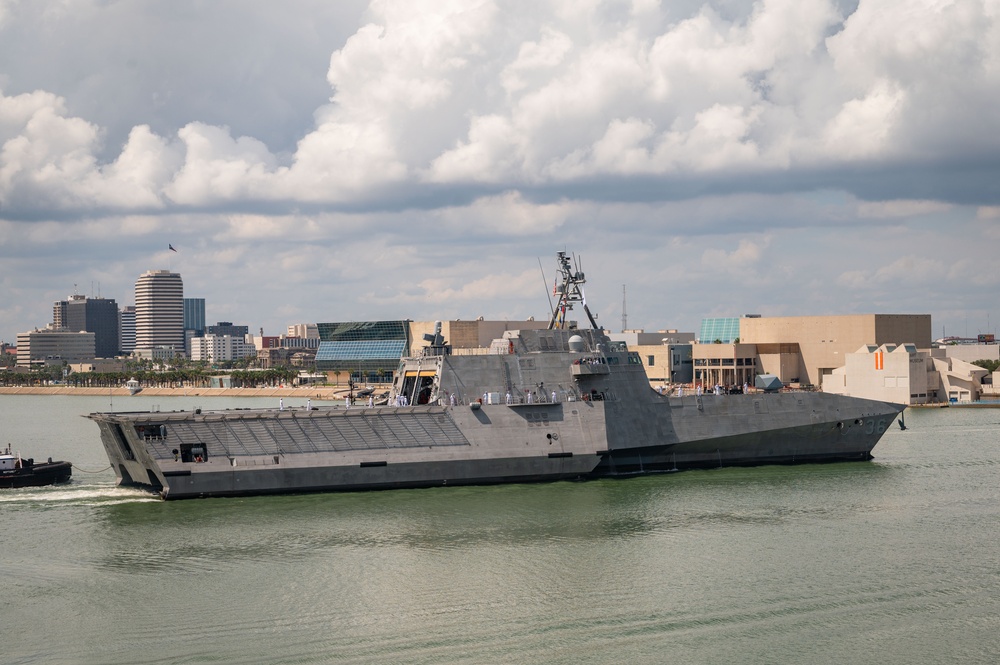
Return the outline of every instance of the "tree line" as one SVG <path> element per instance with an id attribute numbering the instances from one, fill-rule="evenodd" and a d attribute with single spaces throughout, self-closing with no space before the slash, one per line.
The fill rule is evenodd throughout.
<path id="1" fill-rule="evenodd" d="M 274 368 L 254 371 L 238 370 L 223 372 L 194 368 L 173 369 L 160 371 L 141 369 L 125 371 L 72 373 L 64 376 L 61 365 L 34 369 L 28 372 L 0 371 L 0 386 L 26 387 L 58 384 L 75 387 L 104 388 L 123 387 L 133 377 L 141 387 L 187 387 L 204 388 L 211 387 L 213 378 L 229 376 L 232 387 L 253 388 L 277 385 L 290 385 L 298 375 L 298 370 L 290 368 Z"/>

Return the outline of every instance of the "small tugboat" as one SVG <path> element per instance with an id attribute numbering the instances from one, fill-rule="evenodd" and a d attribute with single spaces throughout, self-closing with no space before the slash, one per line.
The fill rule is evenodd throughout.
<path id="1" fill-rule="evenodd" d="M 18 454 L 12 454 L 9 444 L 6 451 L 0 452 L 0 489 L 48 485 L 66 482 L 70 480 L 72 472 L 72 463 L 64 461 L 53 461 L 50 457 L 47 462 L 36 464 L 33 458 L 24 459 Z"/>
<path id="2" fill-rule="evenodd" d="M 142 388 L 137 380 L 133 377 L 125 383 L 130 395 L 134 395 L 142 391 Z"/>

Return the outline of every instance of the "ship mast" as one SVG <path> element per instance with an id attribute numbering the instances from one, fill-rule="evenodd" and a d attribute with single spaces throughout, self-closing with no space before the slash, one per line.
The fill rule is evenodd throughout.
<path id="1" fill-rule="evenodd" d="M 586 280 L 575 257 L 573 261 L 563 252 L 558 252 L 558 270 L 559 276 L 554 286 L 553 293 L 557 298 L 548 327 L 548 329 L 565 329 L 568 324 L 568 314 L 573 308 L 574 303 L 581 304 L 594 330 L 600 329 L 587 305 L 585 295 L 582 287 Z"/>

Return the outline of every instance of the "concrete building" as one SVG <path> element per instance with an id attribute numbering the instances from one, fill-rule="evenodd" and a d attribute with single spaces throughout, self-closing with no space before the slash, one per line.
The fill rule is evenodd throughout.
<path id="1" fill-rule="evenodd" d="M 744 384 L 754 385 L 756 375 L 764 373 L 760 369 L 757 361 L 758 349 L 756 345 L 739 343 L 692 344 L 693 382 L 709 389 L 715 386 L 742 388 Z"/>
<path id="2" fill-rule="evenodd" d="M 481 318 L 472 320 L 441 321 L 441 334 L 453 351 L 457 349 L 479 349 L 488 348 L 493 340 L 503 337 L 503 333 L 509 330 L 532 329 L 544 329 L 548 327 L 548 321 L 538 321 L 531 319 L 524 321 L 513 321 L 487 320 Z M 434 321 L 408 321 L 410 346 L 408 355 L 416 355 L 420 348 L 428 345 L 424 335 L 432 335 L 438 322 Z"/>
<path id="3" fill-rule="evenodd" d="M 256 355 L 256 350 L 254 346 L 246 342 L 242 336 L 238 337 L 227 335 L 206 334 L 202 337 L 191 338 L 191 360 L 198 361 L 218 362 L 238 360 Z"/>
<path id="4" fill-rule="evenodd" d="M 16 346 L 0 340 L 0 367 L 11 367 L 16 365 L 17 351 Z"/>
<path id="5" fill-rule="evenodd" d="M 95 361 L 78 363 L 69 363 L 69 372 L 78 374 L 98 372 L 100 373 L 123 372 L 126 368 L 126 363 L 124 359 L 95 359 Z"/>
<path id="6" fill-rule="evenodd" d="M 74 363 L 93 360 L 95 356 L 95 332 L 71 331 L 61 328 L 57 329 L 51 326 L 44 329 L 25 332 L 17 334 L 17 365 L 21 367 L 41 366 L 49 364 Z"/>
<path id="7" fill-rule="evenodd" d="M 245 325 L 235 325 L 231 322 L 225 321 L 221 321 L 213 325 L 207 326 L 206 333 L 213 335 L 227 335 L 236 338 L 244 339 L 249 332 L 249 327 Z"/>
<path id="8" fill-rule="evenodd" d="M 288 336 L 281 336 L 279 340 L 279 346 L 276 348 L 293 349 L 308 349 L 314 351 L 318 349 L 321 341 L 319 338 L 304 338 Z"/>
<path id="9" fill-rule="evenodd" d="M 928 404 L 948 402 L 967 402 L 978 401 L 982 393 L 982 380 L 989 374 L 987 370 L 958 359 L 947 357 L 941 349 L 919 350 L 912 344 L 865 345 L 853 353 L 846 354 L 845 365 L 824 376 L 822 391 L 905 404 Z"/>
<path id="10" fill-rule="evenodd" d="M 288 325 L 286 335 L 288 337 L 295 337 L 305 339 L 311 339 L 320 340 L 317 323 L 309 323 L 307 324 L 300 324 Z"/>
<path id="11" fill-rule="evenodd" d="M 417 355 L 430 343 L 425 340 L 425 335 L 433 335 L 437 324 L 441 324 L 441 334 L 452 353 L 474 353 L 486 351 L 494 339 L 498 339 L 508 330 L 548 328 L 548 321 L 489 321 L 477 320 L 431 321 L 416 322 L 405 320 L 365 322 L 341 322 L 317 324 L 321 342 L 316 355 L 316 368 L 339 380 L 349 374 L 357 380 L 369 382 L 389 381 L 403 356 Z"/>
<path id="12" fill-rule="evenodd" d="M 185 347 L 184 322 L 183 283 L 180 274 L 162 270 L 144 272 L 135 283 L 136 331 L 136 349 L 151 349 L 159 347 L 169 347 L 183 354 Z"/>
<path id="13" fill-rule="evenodd" d="M 74 332 L 83 331 L 95 333 L 95 348 L 96 358 L 113 358 L 120 352 L 119 327 L 119 309 L 115 299 L 89 298 L 83 295 L 75 294 L 62 301 L 55 301 L 53 308 L 53 328 L 58 329 L 62 328 Z"/>
<path id="14" fill-rule="evenodd" d="M 739 344 L 753 344 L 757 349 L 757 372 L 776 375 L 783 383 L 820 386 L 824 376 L 845 365 L 845 355 L 856 352 L 861 346 L 908 343 L 919 349 L 930 349 L 932 340 L 930 315 L 906 315 L 863 314 L 857 315 L 782 317 L 744 317 L 739 320 Z M 696 361 L 701 356 L 699 349 L 707 345 L 700 345 L 693 350 Z"/>
<path id="15" fill-rule="evenodd" d="M 275 348 L 266 348 L 257 352 L 257 363 L 260 368 L 265 369 L 280 367 L 286 367 L 315 368 L 315 359 L 318 348 L 294 347 L 279 347 Z"/>
<path id="16" fill-rule="evenodd" d="M 970 363 L 980 360 L 990 360 L 995 361 L 1000 360 L 1000 345 L 993 343 L 950 344 L 939 347 L 943 350 L 946 356 L 964 361 Z"/>
<path id="17" fill-rule="evenodd" d="M 126 355 L 130 354 L 134 351 L 136 344 L 136 310 L 134 306 L 124 306 L 119 309 L 119 349 L 121 353 Z"/>
<path id="18" fill-rule="evenodd" d="M 651 384 L 666 386 L 677 383 L 684 384 L 693 382 L 692 344 L 696 334 L 688 332 L 681 332 L 675 329 L 666 329 L 647 334 L 644 330 L 627 330 L 620 333 L 609 333 L 610 340 L 625 342 L 630 350 L 639 354 Z"/>
<path id="19" fill-rule="evenodd" d="M 264 336 L 261 330 L 261 334 L 257 335 L 248 333 L 245 337 L 247 342 L 253 344 L 259 354 L 268 349 L 274 349 L 281 348 L 282 336 Z"/>
<path id="20" fill-rule="evenodd" d="M 763 374 L 776 376 L 785 385 L 817 388 L 823 384 L 823 378 L 845 365 L 845 357 L 863 346 L 908 343 L 918 348 L 929 349 L 931 342 L 931 315 L 892 315 L 866 314 L 859 315 L 784 317 L 764 317 L 753 315 L 703 321 L 698 337 L 699 343 L 692 345 L 693 381 L 709 390 L 716 385 L 741 389 L 744 384 L 754 385 L 756 376 Z"/>
<path id="21" fill-rule="evenodd" d="M 170 366 L 174 364 L 178 356 L 184 356 L 184 349 L 177 349 L 168 346 L 142 349 L 138 348 L 133 351 L 133 357 L 152 361 L 154 365 L 162 367 Z"/>

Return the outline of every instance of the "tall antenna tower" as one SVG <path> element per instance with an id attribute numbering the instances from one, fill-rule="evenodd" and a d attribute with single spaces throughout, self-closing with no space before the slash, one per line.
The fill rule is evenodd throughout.
<path id="1" fill-rule="evenodd" d="M 595 317 L 589 310 L 582 287 L 586 280 L 584 274 L 581 270 L 578 258 L 574 256 L 572 260 L 563 252 L 558 252 L 559 274 L 553 288 L 553 295 L 558 298 L 547 329 L 565 329 L 568 324 L 568 313 L 572 310 L 575 303 L 581 304 L 587 316 L 594 330 L 599 330 Z"/>
<path id="2" fill-rule="evenodd" d="M 622 314 L 622 332 L 624 333 L 627 329 L 627 321 L 626 298 L 626 285 L 623 284 L 623 291 Z"/>

